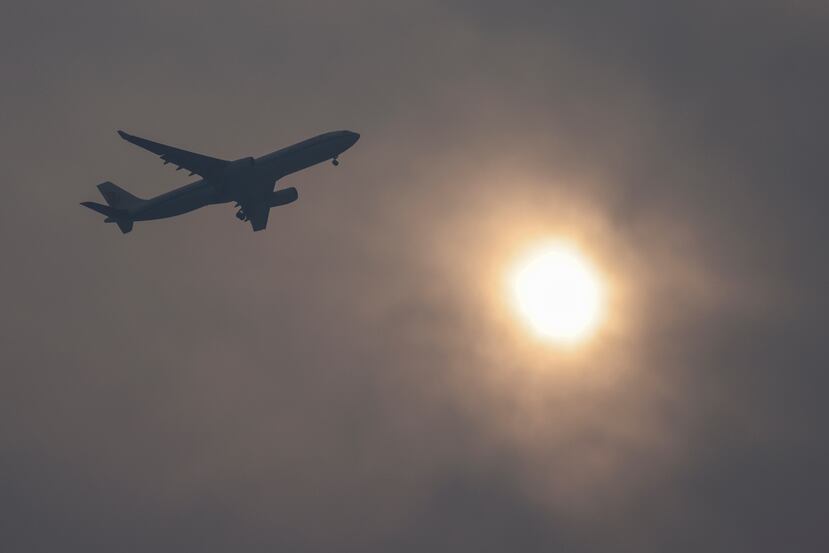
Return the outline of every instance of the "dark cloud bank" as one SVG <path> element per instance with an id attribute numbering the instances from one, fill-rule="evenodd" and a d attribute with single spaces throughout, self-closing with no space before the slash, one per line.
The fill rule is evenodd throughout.
<path id="1" fill-rule="evenodd" d="M 829 10 L 820 2 L 640 2 L 269 3 L 13 3 L 5 8 L 0 37 L 4 201 L 0 205 L 3 313 L 0 319 L 0 541 L 3 551 L 825 551 L 827 445 L 826 246 Z M 76 205 L 108 178 L 143 196 L 160 193 L 183 179 L 116 137 L 117 128 L 224 157 L 257 155 L 324 130 L 351 128 L 364 136 L 338 169 L 320 167 L 290 178 L 302 201 L 274 212 L 268 232 L 253 235 L 225 205 L 173 220 L 140 224 L 126 237 Z M 625 291 L 601 342 L 577 359 L 528 342 L 495 304 L 491 273 L 524 238 L 562 227 L 578 236 Z"/>

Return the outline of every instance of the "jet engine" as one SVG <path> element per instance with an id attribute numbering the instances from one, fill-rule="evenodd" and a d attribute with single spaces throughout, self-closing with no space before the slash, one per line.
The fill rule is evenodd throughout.
<path id="1" fill-rule="evenodd" d="M 298 199 L 298 191 L 293 187 L 283 189 L 272 192 L 268 202 L 271 208 L 292 203 Z"/>

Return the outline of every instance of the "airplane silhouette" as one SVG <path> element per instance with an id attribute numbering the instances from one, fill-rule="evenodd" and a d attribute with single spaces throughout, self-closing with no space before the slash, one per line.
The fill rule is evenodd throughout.
<path id="1" fill-rule="evenodd" d="M 360 134 L 345 130 L 325 133 L 257 158 L 249 157 L 228 161 L 176 148 L 131 135 L 119 130 L 118 134 L 125 140 L 160 156 L 165 165 L 171 163 L 177 166 L 177 170 L 186 169 L 193 175 L 201 176 L 200 180 L 149 199 L 140 199 L 110 182 L 99 183 L 98 188 L 108 205 L 83 201 L 82 205 L 106 216 L 105 223 L 115 223 L 124 234 L 130 232 L 135 221 L 152 220 L 176 216 L 208 205 L 232 202 L 241 209 L 235 215 L 242 221 L 249 221 L 254 231 L 266 229 L 270 208 L 291 203 L 298 199 L 298 191 L 293 187 L 273 191 L 276 181 L 285 176 L 330 159 L 335 166 L 339 164 L 338 156 L 356 143 Z"/>

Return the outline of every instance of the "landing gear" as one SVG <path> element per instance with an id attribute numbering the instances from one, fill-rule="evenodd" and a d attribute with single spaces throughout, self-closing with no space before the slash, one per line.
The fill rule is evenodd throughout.
<path id="1" fill-rule="evenodd" d="M 332 160 L 332 164 L 335 166 L 338 166 L 340 162 L 339 161 L 337 156 L 334 156 Z"/>
<path id="2" fill-rule="evenodd" d="M 236 214 L 236 216 L 239 220 L 243 221 L 247 221 L 248 219 L 247 215 L 245 214 L 243 210 L 240 209 Z"/>

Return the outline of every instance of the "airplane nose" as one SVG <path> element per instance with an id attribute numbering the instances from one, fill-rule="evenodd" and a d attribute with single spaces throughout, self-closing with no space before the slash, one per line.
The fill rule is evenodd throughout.
<path id="1" fill-rule="evenodd" d="M 360 134 L 355 132 L 349 131 L 348 132 L 348 136 L 351 141 L 352 144 L 356 143 L 359 139 L 360 138 Z"/>

